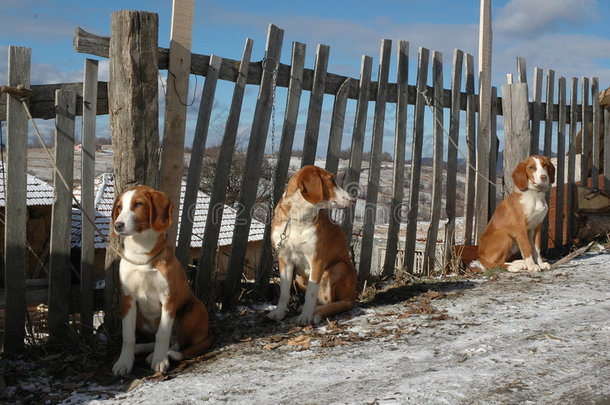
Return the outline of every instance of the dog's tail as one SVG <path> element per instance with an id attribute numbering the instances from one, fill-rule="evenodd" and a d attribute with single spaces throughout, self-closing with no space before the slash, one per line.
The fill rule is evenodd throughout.
<path id="1" fill-rule="evenodd" d="M 333 302 L 317 307 L 314 314 L 314 323 L 318 323 L 322 320 L 328 317 L 337 313 L 347 311 L 353 309 L 355 305 L 355 301 L 343 300 Z"/>

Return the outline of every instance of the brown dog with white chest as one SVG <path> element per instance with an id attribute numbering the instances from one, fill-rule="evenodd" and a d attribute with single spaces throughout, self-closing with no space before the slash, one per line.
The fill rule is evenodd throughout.
<path id="1" fill-rule="evenodd" d="M 495 267 L 501 267 L 513 272 L 547 270 L 551 268 L 550 264 L 544 261 L 540 254 L 541 225 L 548 211 L 548 205 L 546 201 L 546 195 L 555 179 L 555 168 L 550 159 L 544 156 L 532 155 L 518 164 L 512 174 L 513 181 L 515 186 L 513 192 L 499 204 L 480 239 L 478 261 L 471 263 L 471 267 L 478 267 L 484 270 Z M 508 262 L 517 253 L 521 254 L 522 259 Z"/>
<path id="2" fill-rule="evenodd" d="M 290 178 L 283 196 L 276 208 L 273 219 L 271 239 L 278 256 L 281 283 L 279 300 L 276 308 L 268 314 L 269 318 L 280 320 L 285 317 L 290 296 L 290 289 L 294 270 L 297 274 L 296 279 L 297 286 L 305 292 L 305 302 L 301 313 L 297 319 L 297 323 L 302 325 L 316 323 L 334 314 L 352 309 L 356 302 L 357 274 L 350 257 L 347 242 L 341 227 L 329 219 L 322 209 L 333 208 L 344 208 L 353 204 L 354 200 L 346 191 L 338 187 L 332 173 L 315 166 L 305 166 Z"/>
<path id="3" fill-rule="evenodd" d="M 124 250 L 120 265 L 121 310 L 123 339 L 121 353 L 113 368 L 114 375 L 125 375 L 131 372 L 135 354 L 152 352 L 147 358 L 154 372 L 165 372 L 169 365 L 169 359 L 180 360 L 205 352 L 213 343 L 208 324 L 208 313 L 204 304 L 194 295 L 189 286 L 184 269 L 175 256 L 175 244 L 168 238 L 166 231 L 171 223 L 173 205 L 165 194 L 147 186 L 136 186 L 116 197 L 112 213 L 111 232 L 124 238 Z M 146 334 L 154 336 L 154 343 L 136 344 L 136 328 Z"/>

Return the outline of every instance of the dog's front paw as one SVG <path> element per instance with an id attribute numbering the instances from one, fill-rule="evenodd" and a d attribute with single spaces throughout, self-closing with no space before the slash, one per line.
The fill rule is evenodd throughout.
<path id="1" fill-rule="evenodd" d="M 276 309 L 270 311 L 267 315 L 270 319 L 273 319 L 278 321 L 284 319 L 285 316 L 287 311 L 278 307 L 274 308 Z"/>
<path id="2" fill-rule="evenodd" d="M 535 264 L 532 264 L 527 266 L 527 271 L 532 272 L 539 272 L 541 271 L 541 267 L 539 265 Z"/>
<path id="3" fill-rule="evenodd" d="M 120 357 L 114 365 L 112 371 L 115 376 L 124 376 L 128 374 L 132 371 L 134 359 L 135 356 L 121 353 Z"/>
<path id="4" fill-rule="evenodd" d="M 539 264 L 540 269 L 544 271 L 549 270 L 551 269 L 551 265 L 548 262 L 540 261 Z"/>
<path id="5" fill-rule="evenodd" d="M 307 314 L 302 312 L 296 319 L 296 323 L 299 325 L 304 326 L 312 324 L 314 320 L 314 318 L 313 314 Z"/>
<path id="6" fill-rule="evenodd" d="M 158 355 L 153 355 L 151 363 L 151 368 L 154 372 L 158 372 L 162 373 L 166 371 L 169 367 L 169 359 L 167 355 L 167 353 L 163 354 L 165 355 L 157 356 Z"/>

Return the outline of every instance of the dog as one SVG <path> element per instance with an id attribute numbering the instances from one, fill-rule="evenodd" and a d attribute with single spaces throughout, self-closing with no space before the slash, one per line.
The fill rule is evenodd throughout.
<path id="1" fill-rule="evenodd" d="M 122 376 L 131 372 L 135 354 L 150 353 L 147 359 L 154 372 L 165 372 L 169 366 L 169 358 L 178 361 L 207 351 L 214 341 L 209 331 L 207 307 L 191 292 L 183 267 L 175 256 L 175 245 L 166 234 L 172 220 L 173 204 L 164 193 L 147 186 L 136 186 L 117 196 L 114 202 L 111 227 L 113 235 L 124 237 L 124 249 L 119 271 L 120 276 L 122 331 L 123 342 L 120 355 L 113 367 L 113 375 Z M 144 334 L 154 336 L 154 343 L 136 344 L 136 328 Z M 174 330 L 175 343 L 170 350 L 170 343 Z"/>
<path id="2" fill-rule="evenodd" d="M 555 179 L 555 168 L 550 159 L 544 156 L 533 155 L 528 157 L 517 165 L 512 174 L 514 189 L 512 193 L 499 204 L 480 239 L 478 261 L 472 262 L 471 267 L 478 267 L 483 270 L 495 267 L 501 267 L 513 272 L 525 271 L 535 272 L 551 269 L 550 264 L 544 261 L 540 254 L 541 225 L 548 211 L 548 205 L 546 201 L 546 195 Z M 517 252 L 521 254 L 522 259 L 508 262 Z"/>
<path id="3" fill-rule="evenodd" d="M 280 295 L 277 307 L 268 314 L 271 319 L 280 320 L 285 317 L 290 297 L 290 290 L 294 271 L 296 270 L 295 282 L 298 288 L 305 292 L 305 301 L 301 312 L 296 321 L 301 325 L 316 323 L 334 314 L 352 309 L 356 302 L 357 274 L 350 258 L 347 241 L 340 226 L 331 221 L 323 209 L 348 207 L 355 202 L 345 190 L 338 187 L 332 173 L 315 166 L 304 166 L 289 180 L 282 198 L 277 205 L 272 222 L 271 239 L 278 258 L 280 277 Z"/>

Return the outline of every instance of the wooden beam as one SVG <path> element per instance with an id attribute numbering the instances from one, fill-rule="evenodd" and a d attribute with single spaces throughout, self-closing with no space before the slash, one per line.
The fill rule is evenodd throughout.
<path id="1" fill-rule="evenodd" d="M 159 188 L 166 193 L 176 207 L 180 202 L 181 183 L 184 170 L 184 146 L 186 123 L 186 115 L 191 57 L 191 44 L 194 8 L 194 0 L 173 0 L 171 33 L 170 38 L 169 64 L 167 80 L 167 91 L 165 97 L 165 107 L 163 137 L 162 145 Z M 168 233 L 170 240 L 176 240 L 178 221 L 178 209 L 173 211 L 173 221 Z"/>

